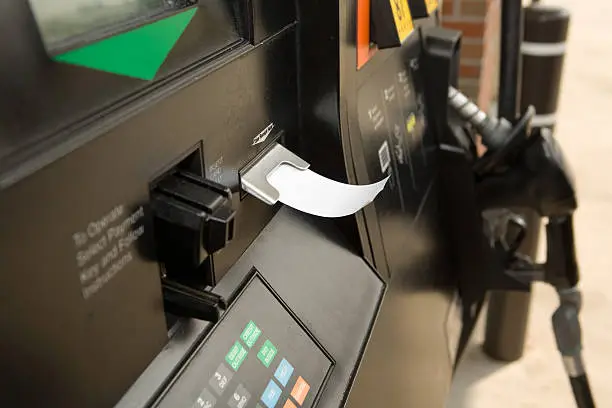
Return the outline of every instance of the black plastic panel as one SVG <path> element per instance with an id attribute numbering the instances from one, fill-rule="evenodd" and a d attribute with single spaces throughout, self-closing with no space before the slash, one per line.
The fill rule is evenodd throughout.
<path id="1" fill-rule="evenodd" d="M 402 49 L 373 71 L 357 92 L 357 114 L 365 167 L 370 181 L 378 180 L 386 176 L 390 177 L 388 187 L 380 194 L 375 203 L 388 265 L 392 271 L 399 268 L 408 261 L 404 247 L 411 230 L 411 224 L 418 218 L 425 194 L 430 188 L 436 171 L 435 154 L 437 149 L 430 133 L 425 131 L 425 111 L 421 89 L 415 85 L 415 76 L 418 80 L 418 49 L 413 41 L 408 54 Z"/>
<path id="2" fill-rule="evenodd" d="M 284 27 L 296 21 L 296 2 L 283 0 L 252 0 L 253 12 L 253 38 L 255 43 L 259 43 L 275 33 Z"/>
<path id="3" fill-rule="evenodd" d="M 346 398 L 366 346 L 384 291 L 384 284 L 370 267 L 348 247 L 333 221 L 305 215 L 284 206 L 215 290 L 222 295 L 234 289 L 254 265 L 258 270 L 333 358 L 335 364 L 328 382 L 316 407 L 329 408 L 341 406 Z"/>
<path id="4" fill-rule="evenodd" d="M 391 60 L 358 91 L 358 115 L 370 177 L 374 180 L 390 175 L 390 189 L 385 191 L 396 196 L 394 208 L 398 203 L 402 211 L 416 212 L 420 200 L 405 200 L 415 195 L 422 195 L 432 177 L 417 179 L 427 170 L 428 153 L 434 146 L 426 146 L 427 141 L 423 139 L 424 118 L 417 104 L 417 97 L 410 72 L 401 61 Z M 412 208 L 406 206 L 412 204 Z M 383 202 L 388 200 L 378 200 Z"/>
<path id="5" fill-rule="evenodd" d="M 252 395 L 243 408 L 268 408 L 259 401 L 282 353 L 312 388 L 303 404 L 323 408 L 388 406 L 441 408 L 452 369 L 443 328 L 454 293 L 439 225 L 436 167 L 429 163 L 428 138 L 420 126 L 419 87 L 409 85 L 420 46 L 414 35 L 401 49 L 381 51 L 359 72 L 355 71 L 354 32 L 355 1 L 299 1 L 301 25 L 293 27 L 295 2 L 267 0 L 240 3 L 252 5 L 249 31 L 236 40 L 235 31 L 222 32 L 226 24 L 194 20 L 172 52 L 157 79 L 148 83 L 49 62 L 24 2 L 13 0 L 0 4 L 0 22 L 13 21 L 8 34 L 0 37 L 0 84 L 0 246 L 0 280 L 0 297 L 2 301 L 0 349 L 12 350 L 0 357 L 0 364 L 12 375 L 0 385 L 0 406 L 111 407 L 147 408 L 155 404 L 191 407 L 212 396 L 218 405 L 239 408 L 246 390 Z M 237 229 L 233 243 L 213 255 L 218 280 L 214 293 L 232 300 L 256 268 L 260 275 L 235 302 L 216 330 L 207 322 L 182 319 L 168 334 L 159 281 L 159 266 L 152 250 L 153 230 L 148 206 L 150 181 L 196 150 L 203 175 L 239 193 L 239 170 L 265 146 L 252 144 L 259 133 L 269 127 L 291 147 L 299 137 L 301 154 L 308 152 L 313 168 L 337 180 L 363 184 L 379 180 L 376 166 L 380 141 L 394 142 L 393 132 L 380 135 L 359 120 L 360 109 L 368 111 L 373 103 L 380 104 L 388 120 L 405 126 L 415 112 L 415 130 L 400 137 L 408 154 L 402 164 L 395 158 L 394 187 L 354 217 L 331 221 L 308 216 L 284 207 L 270 207 L 249 196 L 234 195 Z M 83 229 L 107 215 L 113 224 L 135 215 L 138 221 L 126 233 L 139 235 L 128 249 L 131 257 L 86 300 L 83 295 L 83 270 L 75 259 Z M 264 370 L 252 348 L 247 357 L 236 345 L 241 332 L 251 320 L 263 331 L 252 347 L 259 352 L 267 334 L 279 353 Z M 225 392 L 240 394 L 237 402 L 216 392 L 210 380 L 224 363 L 229 371 L 231 362 L 243 358 Z M 116 260 L 106 250 L 91 259 L 96 264 L 106 255 L 113 266 Z M 277 405 L 281 406 L 295 377 L 290 378 Z M 394 86 L 397 105 L 384 99 Z M 380 270 L 380 276 L 360 257 L 364 255 Z M 230 9 L 215 10 L 227 18 Z M 201 9 L 220 3 L 202 2 Z M 204 32 L 212 42 L 202 43 Z"/>
<path id="6" fill-rule="evenodd" d="M 173 408 L 179 406 L 205 408 L 238 408 L 253 407 L 257 404 L 270 408 L 283 407 L 287 401 L 305 408 L 312 407 L 329 374 L 333 363 L 302 325 L 270 290 L 257 274 L 235 301 L 232 307 L 191 359 L 178 378 L 156 406 L 160 408 Z"/>
<path id="7" fill-rule="evenodd" d="M 221 279 L 278 210 L 250 197 L 240 201 L 238 192 L 240 168 L 257 154 L 261 147 L 253 145 L 253 138 L 271 123 L 285 132 L 288 140 L 295 137 L 297 125 L 297 89 L 294 33 L 288 29 L 285 34 L 257 47 L 245 47 L 239 59 L 197 79 L 189 86 L 160 100 L 142 100 L 138 110 L 129 110 L 130 118 L 111 116 L 101 118 L 91 132 L 100 132 L 100 136 L 0 192 L 0 297 L 3 307 L 0 317 L 0 349 L 12 351 L 1 355 L 0 364 L 13 374 L 0 385 L 0 406 L 37 405 L 107 407 L 117 402 L 164 346 L 168 335 L 161 294 L 159 268 L 153 249 L 153 231 L 148 203 L 150 182 L 197 148 L 202 152 L 205 175 L 233 189 L 237 212 L 235 241 L 214 255 L 216 278 Z M 108 231 L 123 224 L 125 228 Z"/>
<path id="8" fill-rule="evenodd" d="M 267 226 L 214 290 L 218 294 L 230 299 L 240 291 L 244 281 L 250 279 L 254 267 L 273 290 L 275 294 L 304 326 L 304 330 L 312 334 L 335 363 L 325 386 L 319 394 L 317 408 L 337 408 L 344 403 L 357 371 L 384 293 L 384 284 L 370 267 L 357 255 L 351 251 L 332 221 L 306 215 L 283 206 Z M 180 372 L 183 362 L 211 325 L 202 322 L 187 321 L 182 323 L 164 350 L 151 364 L 116 408 L 141 408 L 150 406 L 149 399 L 159 393 L 176 372 Z M 277 328 L 261 323 L 262 339 L 266 330 L 281 334 L 284 329 L 280 323 Z M 248 318 L 236 323 L 231 335 L 233 340 L 241 331 Z M 218 361 L 223 360 L 231 343 L 226 342 L 222 351 L 211 357 Z M 200 392 L 207 384 L 208 378 L 200 378 Z M 238 308 L 244 299 L 240 297 L 235 301 Z M 234 312 L 233 308 L 227 313 L 230 320 Z M 249 403 L 248 408 L 256 408 L 254 401 Z M 268 292 L 260 297 L 272 299 Z"/>
<path id="9" fill-rule="evenodd" d="M 452 379 L 453 361 L 449 348 L 457 346 L 446 330 L 455 290 L 449 256 L 444 241 L 444 233 L 439 224 L 438 186 L 434 183 L 425 198 L 419 217 L 407 227 L 410 216 L 397 217 L 395 230 L 392 225 L 382 225 L 384 231 L 396 239 L 395 263 L 385 296 L 365 355 L 346 406 L 352 408 L 389 407 L 442 408 L 447 406 L 447 399 Z M 403 257 L 398 257 L 399 248 L 403 249 Z"/>
<path id="10" fill-rule="evenodd" d="M 183 87 L 190 75 L 184 75 L 199 69 L 214 59 L 214 63 L 208 65 L 208 70 L 237 56 L 231 50 L 245 43 L 251 30 L 247 25 L 262 24 L 257 21 L 248 21 L 251 11 L 245 2 L 234 0 L 213 0 L 200 2 L 191 21 L 165 60 L 153 80 L 143 80 L 61 63 L 54 62 L 47 54 L 35 20 L 27 2 L 19 0 L 7 0 L 0 5 L 0 24 L 3 34 L 0 38 L 0 132 L 0 186 L 8 183 L 8 173 L 18 167 L 20 172 L 29 173 L 36 170 L 42 163 L 40 156 L 54 154 L 54 159 L 81 144 L 87 126 L 98 116 L 108 116 L 148 93 L 157 92 L 161 86 Z M 270 28 L 269 34 L 278 32 Z"/>

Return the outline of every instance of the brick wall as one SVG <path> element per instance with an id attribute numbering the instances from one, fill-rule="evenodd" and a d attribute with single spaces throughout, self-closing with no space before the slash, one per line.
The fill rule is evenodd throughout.
<path id="1" fill-rule="evenodd" d="M 490 103 L 496 96 L 497 73 L 499 21 L 499 0 L 444 0 L 442 4 L 442 25 L 449 28 L 458 30 L 463 32 L 459 86 L 462 91 L 479 103 L 484 110 L 488 110 Z"/>

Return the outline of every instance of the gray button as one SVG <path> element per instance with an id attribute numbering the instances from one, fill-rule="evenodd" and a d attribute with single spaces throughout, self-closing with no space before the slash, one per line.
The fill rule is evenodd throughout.
<path id="1" fill-rule="evenodd" d="M 193 405 L 193 408 L 213 408 L 216 403 L 216 399 L 215 398 L 211 393 L 211 392 L 206 389 L 204 389 Z"/>
<path id="2" fill-rule="evenodd" d="M 231 396 L 228 402 L 229 408 L 245 408 L 248 402 L 252 395 L 240 384 Z"/>
<path id="3" fill-rule="evenodd" d="M 212 388 L 219 396 L 223 394 L 234 374 L 222 363 L 221 363 L 209 381 L 209 383 Z"/>

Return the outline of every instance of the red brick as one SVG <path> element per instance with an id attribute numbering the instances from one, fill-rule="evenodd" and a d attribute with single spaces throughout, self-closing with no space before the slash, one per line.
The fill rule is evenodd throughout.
<path id="1" fill-rule="evenodd" d="M 465 78 L 478 78 L 480 75 L 480 67 L 478 66 L 471 66 L 461 65 L 459 75 L 460 73 L 460 77 Z"/>
<path id="2" fill-rule="evenodd" d="M 462 16 L 485 17 L 487 12 L 488 6 L 486 2 L 482 0 L 462 0 L 460 8 Z"/>
<path id="3" fill-rule="evenodd" d="M 442 4 L 442 14 L 445 15 L 453 15 L 454 13 L 454 1 L 452 0 L 444 0 Z"/>
<path id="4" fill-rule="evenodd" d="M 443 22 L 443 26 L 447 28 L 462 31 L 464 36 L 469 37 L 482 38 L 484 33 L 484 21 L 482 22 Z"/>
<path id="5" fill-rule="evenodd" d="M 478 102 L 479 106 L 486 111 L 488 110 L 497 93 L 497 83 L 496 79 L 499 71 L 499 49 L 500 17 L 501 11 L 500 0 L 491 0 L 489 4 L 484 42 L 483 55 L 481 62 L 480 80 L 481 85 L 479 93 Z"/>
<path id="6" fill-rule="evenodd" d="M 480 59 L 483 55 L 483 50 L 484 46 L 481 44 L 475 44 L 463 43 L 461 46 L 461 58 Z"/>

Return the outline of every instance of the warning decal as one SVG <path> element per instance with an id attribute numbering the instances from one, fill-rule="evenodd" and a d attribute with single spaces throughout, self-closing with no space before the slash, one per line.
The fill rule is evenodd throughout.
<path id="1" fill-rule="evenodd" d="M 438 8 L 438 1 L 436 0 L 425 0 L 428 14 L 432 13 L 434 10 Z"/>
<path id="2" fill-rule="evenodd" d="M 408 3 L 408 0 L 389 0 L 393 14 L 398 35 L 400 42 L 403 42 L 410 35 L 413 30 L 413 22 Z"/>

